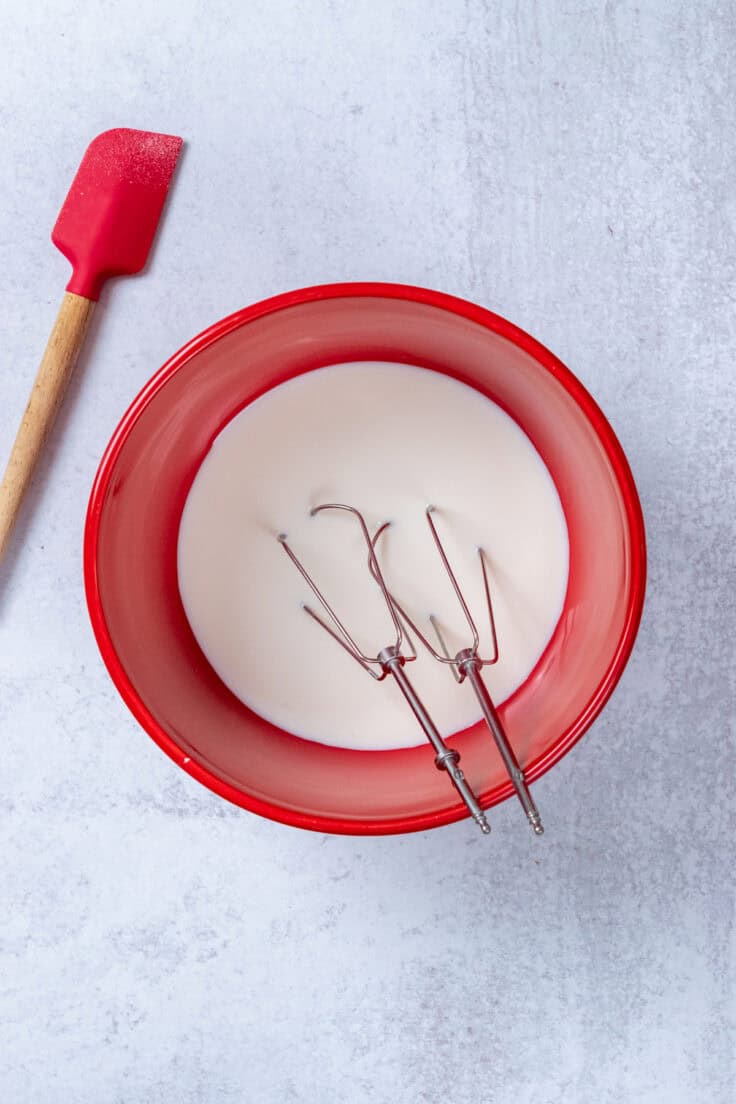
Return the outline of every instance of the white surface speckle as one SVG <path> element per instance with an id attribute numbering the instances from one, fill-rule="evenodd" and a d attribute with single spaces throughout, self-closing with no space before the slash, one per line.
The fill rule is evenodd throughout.
<path id="1" fill-rule="evenodd" d="M 4 8 L 5 61 L 0 72 L 0 251 L 4 312 L 0 407 L 0 463 L 4 462 L 68 273 L 48 235 L 87 141 L 118 124 L 179 134 L 188 141 L 149 271 L 109 287 L 0 580 L 0 731 L 2 735 L 0 1085 L 3 1100 L 35 1104 L 241 1104 L 389 1104 L 533 1104 L 732 1104 L 736 1068 L 733 824 L 735 552 L 734 106 L 736 99 L 736 27 L 731 3 L 660 0 L 542 4 L 376 0 L 369 6 L 305 0 L 250 4 L 63 2 Z M 103 447 L 129 400 L 169 354 L 205 325 L 247 303 L 298 285 L 363 277 L 431 285 L 489 306 L 532 332 L 572 367 L 608 413 L 632 462 L 647 518 L 650 561 L 648 602 L 636 652 L 608 709 L 581 744 L 534 789 L 548 832 L 535 840 L 514 803 L 495 810 L 489 841 L 467 823 L 419 836 L 366 840 L 317 836 L 264 821 L 220 801 L 164 756 L 128 714 L 101 665 L 84 609 L 80 549 L 86 499 Z"/>

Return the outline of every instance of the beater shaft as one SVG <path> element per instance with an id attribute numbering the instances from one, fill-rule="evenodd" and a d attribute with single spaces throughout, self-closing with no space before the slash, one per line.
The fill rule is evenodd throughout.
<path id="1" fill-rule="evenodd" d="M 445 743 L 426 708 L 414 688 L 405 671 L 403 658 L 397 649 L 391 647 L 383 650 L 378 654 L 385 670 L 392 675 L 407 702 L 436 752 L 435 763 L 438 770 L 446 770 L 454 786 L 474 819 L 485 835 L 490 833 L 490 826 L 472 790 L 465 780 L 464 772 L 459 768 L 460 754 Z"/>
<path id="2" fill-rule="evenodd" d="M 485 719 L 523 809 L 535 834 L 542 835 L 544 831 L 540 816 L 527 785 L 524 773 L 506 736 L 499 717 L 481 674 L 480 664 L 475 656 L 469 655 L 464 658 L 462 651 L 457 657 L 459 670 L 466 676 L 475 693 Z"/>

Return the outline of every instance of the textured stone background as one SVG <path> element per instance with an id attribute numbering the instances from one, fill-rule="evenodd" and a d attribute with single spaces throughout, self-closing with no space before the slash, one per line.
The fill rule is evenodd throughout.
<path id="1" fill-rule="evenodd" d="M 520 2 L 373 0 L 368 4 L 274 0 L 261 4 L 60 0 L 21 6 L 2 0 L 4 57 L 0 72 L 0 263 L 3 297 L 0 448 L 4 460 L 68 271 L 47 236 L 87 140 L 114 124 L 177 132 L 189 141 L 151 271 L 109 289 L 20 532 L 0 593 L 0 730 L 2 737 L 2 965 L 0 973 L 0 1096 L 12 1104 L 191 1104 L 303 1102 L 307 1104 L 507 1104 L 729 1104 L 734 1098 L 734 548 L 734 120 L 736 25 L 733 4 L 679 0 Z M 612 702 L 583 742 L 535 788 L 549 832 L 535 843 L 512 803 L 496 811 L 490 842 L 464 824 L 432 834 L 365 841 L 314 836 L 260 820 L 225 804 L 178 771 L 134 724 L 102 670 L 82 603 L 80 544 L 86 498 L 102 448 L 125 406 L 156 367 L 197 330 L 245 303 L 294 286 L 349 278 L 384 278 L 439 287 L 488 305 L 528 329 L 559 354 L 593 391 L 617 429 L 641 488 L 651 555 L 648 601 L 637 650 Z"/>

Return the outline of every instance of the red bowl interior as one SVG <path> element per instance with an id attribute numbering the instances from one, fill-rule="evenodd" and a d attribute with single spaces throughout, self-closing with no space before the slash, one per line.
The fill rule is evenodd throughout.
<path id="1" fill-rule="evenodd" d="M 399 361 L 443 371 L 477 388 L 505 408 L 528 434 L 549 468 L 562 501 L 571 541 L 569 583 L 563 611 L 550 644 L 530 676 L 500 710 L 511 741 L 532 782 L 548 769 L 581 737 L 609 697 L 631 652 L 641 613 L 645 582 L 645 541 L 640 505 L 629 467 L 610 426 L 582 385 L 547 349 L 503 319 L 454 297 L 401 285 L 354 284 L 319 287 L 290 293 L 243 310 L 214 325 L 174 355 L 141 392 L 123 418 L 106 451 L 92 491 L 85 535 L 85 577 L 88 606 L 102 656 L 122 696 L 147 732 L 184 769 L 219 794 L 251 810 L 294 825 L 332 832 L 376 833 L 415 830 L 449 822 L 467 815 L 444 775 L 434 769 L 429 747 L 375 753 L 343 750 L 301 740 L 262 720 L 234 697 L 209 666 L 190 631 L 177 590 L 176 551 L 179 520 L 191 482 L 213 440 L 234 413 L 282 381 L 327 364 L 363 360 Z M 455 738 L 464 769 L 486 807 L 505 799 L 513 791 L 486 730 L 480 724 Z"/>

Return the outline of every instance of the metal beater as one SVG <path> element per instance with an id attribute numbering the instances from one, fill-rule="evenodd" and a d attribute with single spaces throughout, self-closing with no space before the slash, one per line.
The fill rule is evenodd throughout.
<path id="1" fill-rule="evenodd" d="M 449 653 L 435 615 L 430 615 L 429 620 L 437 637 L 441 652 L 440 654 L 391 594 L 391 602 L 400 619 L 411 629 L 435 660 L 449 666 L 456 681 L 460 684 L 467 679 L 474 691 L 482 712 L 526 816 L 535 834 L 540 835 L 544 832 L 539 813 L 531 796 L 523 771 L 507 738 L 499 717 L 481 674 L 482 668 L 497 663 L 499 652 L 485 553 L 479 546 L 478 552 L 492 637 L 492 657 L 483 660 L 479 654 L 479 634 L 441 541 L 433 517 L 436 507 L 428 506 L 425 513 L 436 546 L 472 636 L 472 645 L 460 650 L 453 658 Z M 386 522 L 377 532 L 373 540 L 374 547 L 389 526 Z M 377 556 L 371 561 L 377 565 Z"/>
<path id="2" fill-rule="evenodd" d="M 473 818 L 485 834 L 490 833 L 490 827 L 475 795 L 459 766 L 460 756 L 456 750 L 448 747 L 406 673 L 405 665 L 418 657 L 401 620 L 409 622 L 389 592 L 380 568 L 372 539 L 362 514 L 355 508 L 346 504 L 330 503 L 312 508 L 312 516 L 328 510 L 342 510 L 354 515 L 359 522 L 368 553 L 368 564 L 370 573 L 380 590 L 392 620 L 394 641 L 381 649 L 374 656 L 363 653 L 347 629 L 290 546 L 285 533 L 279 534 L 278 539 L 290 559 L 307 583 L 327 615 L 331 625 L 306 604 L 304 609 L 353 659 L 375 679 L 381 681 L 391 674 L 435 751 L 435 764 L 438 769 L 447 771 L 451 781 Z M 406 642 L 409 650 L 407 655 L 401 649 Z"/>

